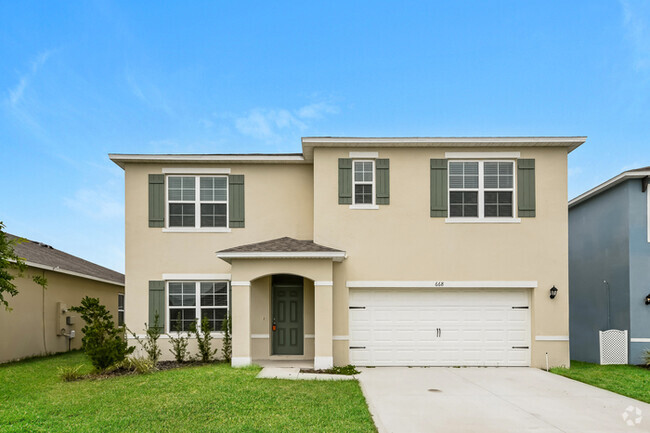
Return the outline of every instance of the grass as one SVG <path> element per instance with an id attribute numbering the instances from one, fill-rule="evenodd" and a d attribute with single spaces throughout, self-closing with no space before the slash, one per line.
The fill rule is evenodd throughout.
<path id="1" fill-rule="evenodd" d="M 83 374 L 91 372 L 91 366 L 82 352 L 72 353 L 28 360 L 0 366 L 0 431 L 5 432 L 152 432 L 173 432 L 182 431 L 205 432 L 377 432 L 357 381 L 294 381 L 270 379 L 256 379 L 259 367 L 234 369 L 226 364 L 191 367 L 157 372 L 147 375 L 134 375 L 98 380 L 63 382 L 59 376 L 59 369 L 82 365 L 79 371 Z"/>
<path id="2" fill-rule="evenodd" d="M 640 367 L 631 365 L 601 365 L 575 361 L 571 361 L 571 368 L 552 368 L 551 372 L 591 385 L 648 403 L 650 403 L 650 369 Z"/>

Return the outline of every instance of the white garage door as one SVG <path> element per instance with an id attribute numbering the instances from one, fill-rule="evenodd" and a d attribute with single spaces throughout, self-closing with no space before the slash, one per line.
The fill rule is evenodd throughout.
<path id="1" fill-rule="evenodd" d="M 468 289 L 444 290 L 418 289 L 351 289 L 349 299 L 350 360 L 352 364 L 362 366 L 530 366 L 530 319 L 529 294 L 528 290 Z"/>

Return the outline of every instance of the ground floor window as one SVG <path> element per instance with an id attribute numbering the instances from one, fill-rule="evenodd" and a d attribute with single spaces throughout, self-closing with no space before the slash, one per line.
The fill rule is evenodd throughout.
<path id="1" fill-rule="evenodd" d="M 221 331 L 223 322 L 227 315 L 229 304 L 228 281 L 198 281 L 194 282 L 182 281 L 169 281 L 168 286 L 168 331 L 185 332 L 190 330 L 192 323 L 207 318 L 213 332 Z"/>
<path id="2" fill-rule="evenodd" d="M 118 294 L 118 310 L 117 308 L 118 316 L 118 326 L 124 326 L 125 322 L 124 323 L 125 305 L 125 295 L 123 294 Z"/>

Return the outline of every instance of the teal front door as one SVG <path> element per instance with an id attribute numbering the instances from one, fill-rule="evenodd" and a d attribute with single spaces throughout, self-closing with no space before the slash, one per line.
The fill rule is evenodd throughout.
<path id="1" fill-rule="evenodd" d="M 304 327 L 303 312 L 303 278 L 290 275 L 277 275 L 272 277 L 272 347 L 274 355 L 302 355 L 304 339 L 303 332 Z"/>

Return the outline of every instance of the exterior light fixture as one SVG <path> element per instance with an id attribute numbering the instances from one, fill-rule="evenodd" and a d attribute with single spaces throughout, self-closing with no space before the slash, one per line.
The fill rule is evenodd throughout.
<path id="1" fill-rule="evenodd" d="M 554 285 L 550 290 L 550 299 L 554 299 L 557 295 L 558 290 Z"/>
<path id="2" fill-rule="evenodd" d="M 646 305 L 650 305 L 650 294 L 648 294 L 645 299 L 645 303 Z"/>

